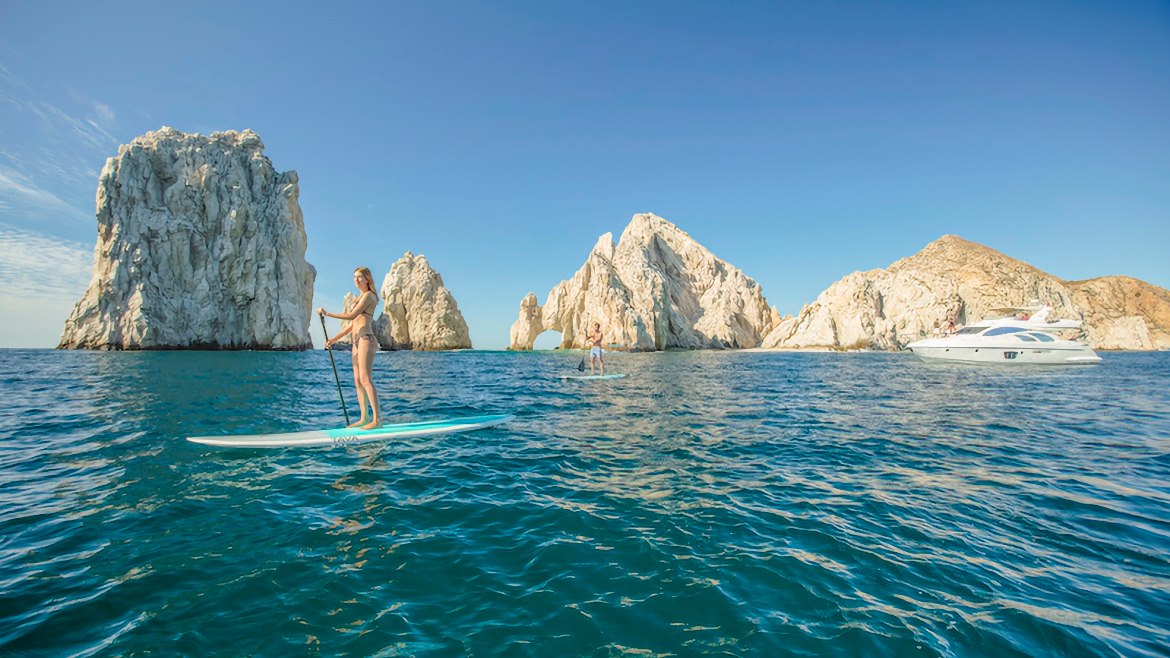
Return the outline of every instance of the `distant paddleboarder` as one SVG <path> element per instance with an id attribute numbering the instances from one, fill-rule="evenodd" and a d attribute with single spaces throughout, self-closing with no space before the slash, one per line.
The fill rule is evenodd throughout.
<path id="1" fill-rule="evenodd" d="M 595 364 L 600 368 L 600 374 L 604 377 L 603 351 L 601 347 L 602 339 L 602 333 L 600 328 L 600 324 L 595 322 L 592 331 L 586 332 L 586 344 L 590 346 L 589 358 L 590 374 L 594 374 Z"/>
<path id="2" fill-rule="evenodd" d="M 372 429 L 382 425 L 376 389 L 372 381 L 372 368 L 378 345 L 373 329 L 373 314 L 378 301 L 372 286 L 373 278 L 369 268 L 361 267 L 354 271 L 354 282 L 360 293 L 358 299 L 346 312 L 337 314 L 327 312 L 324 308 L 318 308 L 318 314 L 350 322 L 349 326 L 332 338 L 326 338 L 326 350 L 344 336 L 351 335 L 354 379 L 361 416 L 359 420 L 348 426 Z M 371 418 L 367 418 L 367 406 L 369 407 Z"/>

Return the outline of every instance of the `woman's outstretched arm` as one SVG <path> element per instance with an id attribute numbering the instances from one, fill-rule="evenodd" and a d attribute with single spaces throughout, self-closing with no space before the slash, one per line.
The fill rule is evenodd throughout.
<path id="1" fill-rule="evenodd" d="M 327 347 L 332 344 L 335 343 L 343 337 L 350 334 L 353 329 L 352 323 L 351 325 L 342 330 L 335 336 L 331 338 L 327 337 L 326 344 L 327 342 Z"/>
<path id="2" fill-rule="evenodd" d="M 358 300 L 358 302 L 354 304 L 352 308 L 344 312 L 335 314 L 326 311 L 322 308 L 319 309 L 319 313 L 337 319 L 349 321 L 354 319 L 360 315 L 367 304 L 365 303 L 366 295 L 374 295 L 370 292 L 365 292 Z"/>

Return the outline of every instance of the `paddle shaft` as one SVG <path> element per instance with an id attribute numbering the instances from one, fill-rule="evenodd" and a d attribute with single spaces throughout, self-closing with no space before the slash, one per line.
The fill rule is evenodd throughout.
<path id="1" fill-rule="evenodd" d="M 328 344 L 328 333 L 323 314 L 320 318 L 326 342 L 326 349 L 329 354 L 330 360 L 335 378 L 335 381 L 341 402 L 346 425 L 350 424 L 348 413 L 344 399 L 334 358 L 332 353 L 331 348 Z"/>
<path id="2" fill-rule="evenodd" d="M 586 337 L 583 341 L 584 347 L 584 352 L 580 361 L 577 367 L 578 372 L 582 372 L 585 370 L 586 360 L 586 356 L 589 352 L 588 339 L 587 340 L 588 332 L 588 320 L 585 325 L 585 331 Z"/>

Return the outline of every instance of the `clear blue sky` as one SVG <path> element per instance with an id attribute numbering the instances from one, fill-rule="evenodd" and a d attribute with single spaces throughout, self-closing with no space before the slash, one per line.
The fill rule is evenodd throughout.
<path id="1" fill-rule="evenodd" d="M 190 133 L 249 128 L 258 131 L 277 170 L 297 170 L 319 304 L 338 307 L 356 264 L 370 265 L 379 280 L 405 250 L 426 254 L 455 294 L 478 348 L 503 348 L 522 297 L 531 290 L 540 298 L 579 267 L 600 233 L 621 231 L 634 213 L 650 211 L 669 219 L 762 284 L 769 302 L 791 315 L 848 272 L 886 266 L 948 232 L 979 242 L 1068 280 L 1123 273 L 1170 288 L 1170 5 L 1165 2 L 410 2 L 0 2 L 0 346 L 55 346 L 66 317 L 87 286 L 96 231 L 93 213 L 98 171 L 119 145 L 165 124 Z"/>

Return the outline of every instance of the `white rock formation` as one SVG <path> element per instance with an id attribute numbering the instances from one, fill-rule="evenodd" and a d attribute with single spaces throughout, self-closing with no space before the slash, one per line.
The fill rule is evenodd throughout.
<path id="1" fill-rule="evenodd" d="M 471 348 L 471 342 L 467 325 L 452 294 L 445 286 L 439 273 L 433 269 L 423 255 L 415 255 L 408 251 L 392 265 L 382 284 L 380 292 L 384 305 L 383 312 L 375 322 L 374 331 L 383 349 L 394 350 L 446 350 Z"/>
<path id="2" fill-rule="evenodd" d="M 797 316 L 781 319 L 763 342 L 763 347 L 845 349 L 864 348 L 896 350 L 928 334 L 936 322 L 944 325 L 951 319 L 961 326 L 994 315 L 993 309 L 1014 306 L 1027 306 L 1035 299 L 1054 306 L 1052 317 L 1084 320 L 1081 334 L 1068 336 L 1083 340 L 1096 349 L 1170 349 L 1170 291 L 1127 277 L 1107 277 L 1077 282 L 1064 281 L 996 251 L 949 234 L 932 243 L 913 256 L 895 262 L 889 268 L 852 273 L 829 287 Z"/>
<path id="3" fill-rule="evenodd" d="M 518 319 L 510 329 L 510 349 L 531 349 L 535 340 L 544 330 L 543 315 L 541 307 L 535 293 L 529 292 L 522 300 Z"/>
<path id="4" fill-rule="evenodd" d="M 1159 350 L 1170 349 L 1170 291 L 1134 278 L 1123 276 L 1109 276 L 1068 283 L 1074 305 L 1085 321 L 1087 340 L 1095 349 L 1110 350 Z"/>
<path id="5" fill-rule="evenodd" d="M 309 326 L 315 269 L 305 261 L 306 241 L 296 172 L 276 172 L 254 131 L 186 134 L 164 126 L 121 147 L 118 156 L 108 159 L 100 175 L 96 198 L 98 231 L 92 282 L 67 321 L 58 348 L 107 349 L 168 349 L 175 348 L 300 350 L 310 348 Z"/>
<path id="6" fill-rule="evenodd" d="M 665 219 L 648 213 L 634 215 L 616 245 L 608 232 L 600 237 L 584 264 L 572 278 L 557 285 L 550 292 L 542 307 L 531 292 L 522 301 L 519 318 L 510 331 L 510 350 L 530 350 L 538 334 L 549 329 L 562 332 L 561 348 L 583 348 L 586 327 L 600 322 L 605 345 L 614 344 L 629 350 L 660 350 L 673 347 L 696 349 L 756 347 L 778 319 L 774 310 L 769 307 L 758 284 L 735 267 L 713 255 L 683 231 Z"/>

